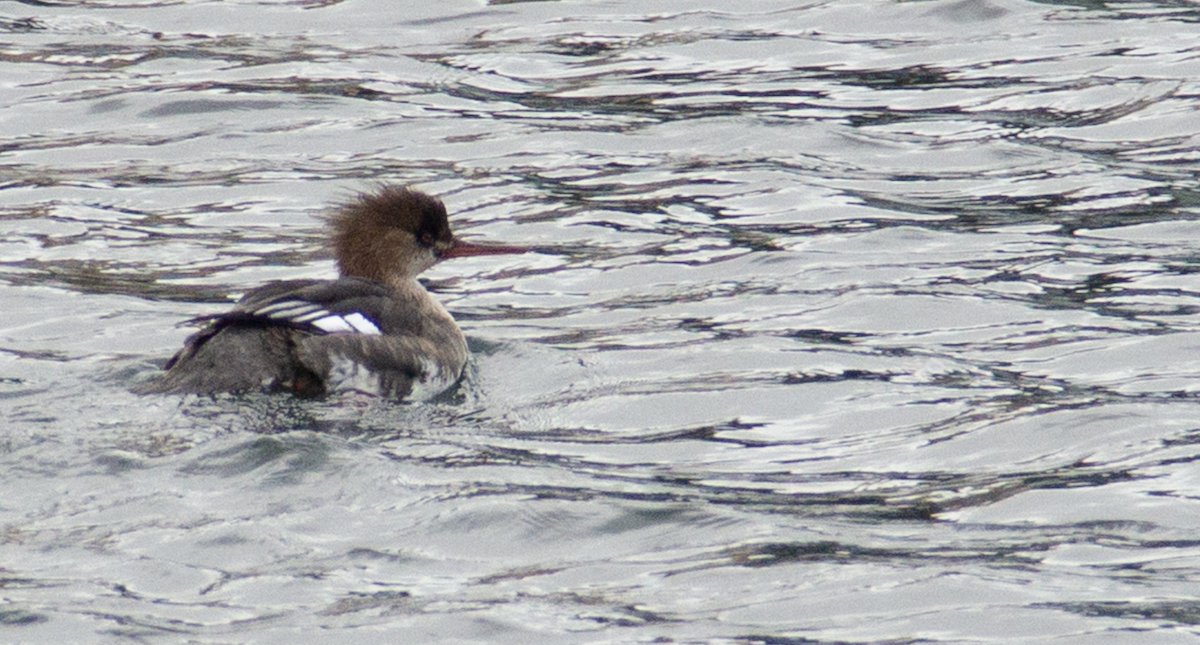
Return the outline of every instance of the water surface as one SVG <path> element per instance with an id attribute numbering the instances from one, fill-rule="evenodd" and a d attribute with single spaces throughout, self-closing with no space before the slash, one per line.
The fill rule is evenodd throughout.
<path id="1" fill-rule="evenodd" d="M 1192 642 L 1200 625 L 1200 472 L 1194 467 L 1200 435 L 1200 299 L 1197 189 L 1200 10 L 1182 3 L 964 1 L 760 2 L 723 8 L 692 2 L 348 2 L 12 3 L 0 5 L 0 402 L 5 420 L 0 448 L 0 641 L 183 643 L 729 643 Z M 153 374 L 190 331 L 178 322 L 226 308 L 232 297 L 267 280 L 333 276 L 318 219 L 325 207 L 385 180 L 441 195 L 462 235 L 544 248 L 544 253 L 447 261 L 428 273 L 430 287 L 464 325 L 475 353 L 468 380 L 453 401 L 416 407 L 351 396 L 315 402 L 279 397 L 135 397 L 128 388 Z"/>

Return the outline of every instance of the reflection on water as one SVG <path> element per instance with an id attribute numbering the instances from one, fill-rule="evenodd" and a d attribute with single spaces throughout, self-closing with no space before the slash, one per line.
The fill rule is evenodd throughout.
<path id="1" fill-rule="evenodd" d="M 1096 642 L 1161 642 L 1195 635 L 1196 527 L 1200 289 L 1196 281 L 1196 11 L 1193 6 L 989 1 L 761 3 L 726 10 L 669 0 L 641 4 L 548 2 L 403 6 L 380 2 L 20 4 L 0 14 L 0 62 L 7 91 L 0 107 L 0 396 L 5 414 L 1 641 L 286 642 L 505 642 Z M 269 279 L 332 276 L 317 220 L 323 206 L 381 180 L 409 182 L 444 198 L 460 233 L 541 248 L 541 254 L 456 260 L 429 272 L 430 285 L 469 331 L 475 358 L 467 385 L 452 403 L 408 407 L 370 399 L 136 397 L 127 392 L 183 341 L 179 321 L 225 308 L 230 296 Z"/>

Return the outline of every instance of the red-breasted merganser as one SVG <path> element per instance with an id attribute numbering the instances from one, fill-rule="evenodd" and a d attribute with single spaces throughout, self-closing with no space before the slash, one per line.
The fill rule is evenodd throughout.
<path id="1" fill-rule="evenodd" d="M 418 275 L 442 259 L 462 256 L 525 252 L 526 248 L 465 243 L 453 236 L 443 202 L 422 192 L 396 186 L 385 186 L 338 208 L 326 221 L 340 276 L 337 280 L 287 280 L 268 284 L 247 292 L 230 312 L 196 319 L 208 325 L 187 339 L 183 348 L 165 365 L 166 373 L 136 389 L 144 393 L 199 393 L 285 391 L 308 397 L 350 390 L 409 400 L 425 400 L 449 388 L 461 378 L 468 354 L 465 338 L 450 314 L 417 280 Z"/>

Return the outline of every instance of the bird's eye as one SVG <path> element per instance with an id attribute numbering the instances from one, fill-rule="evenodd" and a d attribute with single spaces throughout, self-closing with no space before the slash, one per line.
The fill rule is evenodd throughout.
<path id="1" fill-rule="evenodd" d="M 434 238 L 433 233 L 425 232 L 420 235 L 419 239 L 419 243 L 423 246 L 427 247 L 431 247 L 434 242 Z"/>

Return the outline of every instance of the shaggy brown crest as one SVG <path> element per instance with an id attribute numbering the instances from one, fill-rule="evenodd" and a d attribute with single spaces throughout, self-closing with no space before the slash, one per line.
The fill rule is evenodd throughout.
<path id="1" fill-rule="evenodd" d="M 377 192 L 359 195 L 357 199 L 338 208 L 327 220 L 331 245 L 341 275 L 363 277 L 389 282 L 416 276 L 434 263 L 440 251 L 454 246 L 455 240 L 450 228 L 446 208 L 440 200 L 424 193 L 404 187 L 382 186 Z"/>

